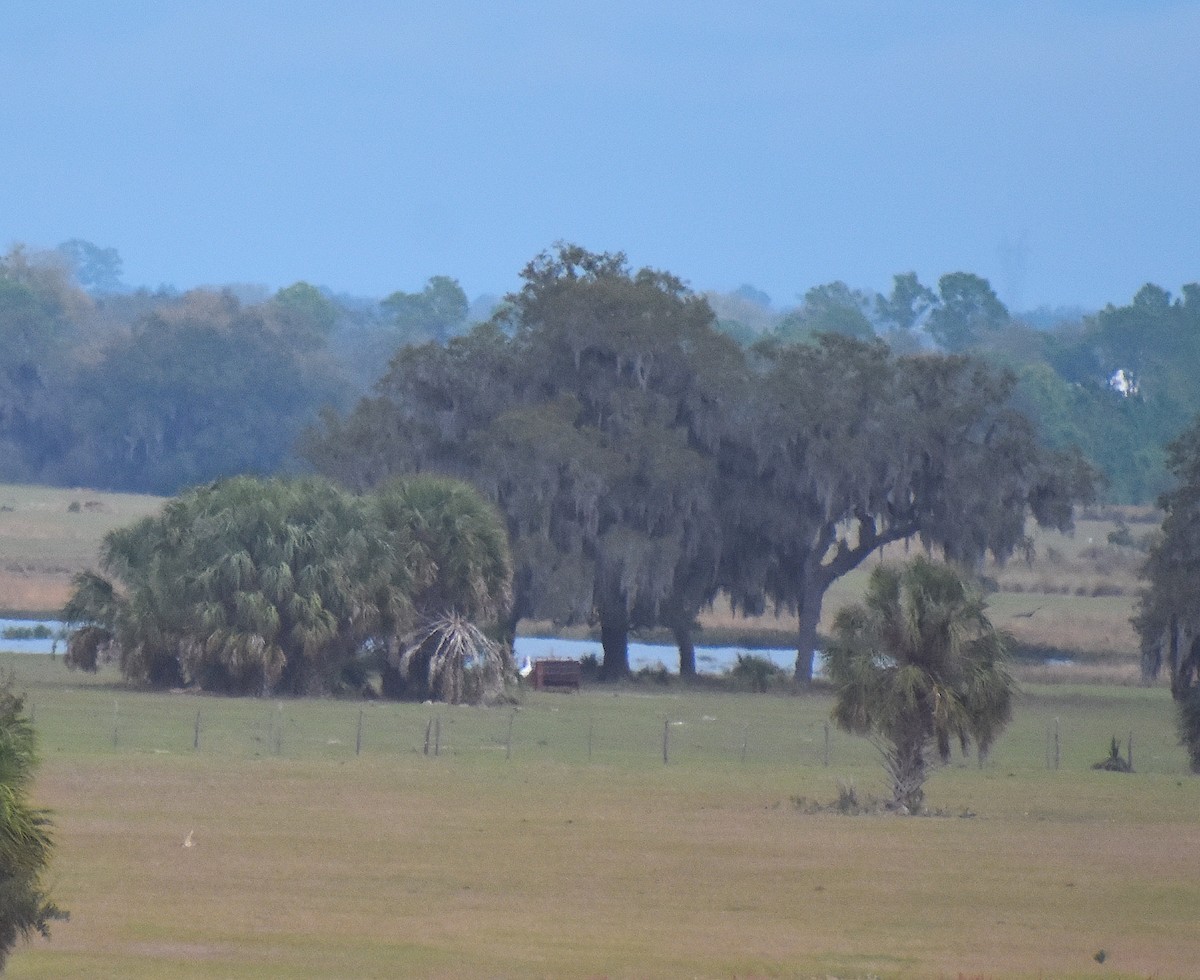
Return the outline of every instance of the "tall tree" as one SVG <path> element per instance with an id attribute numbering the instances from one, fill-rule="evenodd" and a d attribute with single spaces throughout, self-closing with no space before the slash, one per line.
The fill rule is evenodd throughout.
<path id="1" fill-rule="evenodd" d="M 811 338 L 822 333 L 834 333 L 866 340 L 874 335 L 874 329 L 868 315 L 875 307 L 877 298 L 861 291 L 852 289 L 840 280 L 808 289 L 800 308 L 782 318 L 775 332 L 783 339 L 792 342 Z"/>
<path id="2" fill-rule="evenodd" d="M 1200 417 L 1168 448 L 1168 467 L 1176 481 L 1175 487 L 1161 496 L 1159 503 L 1165 514 L 1159 537 L 1151 549 L 1142 572 L 1147 584 L 1141 595 L 1134 623 L 1141 641 L 1143 676 L 1149 681 L 1166 668 L 1176 706 L 1181 739 L 1188 752 L 1192 770 L 1200 774 L 1200 596 L 1195 585 L 1200 579 Z"/>
<path id="3" fill-rule="evenodd" d="M 460 331 L 466 323 L 469 307 L 468 299 L 456 279 L 445 276 L 435 276 L 430 278 L 420 293 L 393 292 L 380 305 L 405 343 L 421 343 L 430 340 L 441 344 Z"/>
<path id="4" fill-rule="evenodd" d="M 863 603 L 839 611 L 832 641 L 827 650 L 827 668 L 835 690 L 834 720 L 843 730 L 871 736 L 879 749 L 892 784 L 892 805 L 916 813 L 922 809 L 931 747 L 944 763 L 950 759 L 953 740 L 959 742 L 964 754 L 973 740 L 984 754 L 1010 718 L 1013 681 L 1006 669 L 1006 640 L 987 620 L 983 598 L 950 567 L 919 556 L 901 568 L 881 564 L 872 573 Z"/>
<path id="5" fill-rule="evenodd" d="M 893 276 L 893 287 L 887 298 L 881 295 L 876 297 L 876 314 L 885 327 L 889 329 L 907 331 L 913 329 L 937 302 L 937 295 L 929 288 L 921 284 L 915 272 L 909 272 Z"/>
<path id="6" fill-rule="evenodd" d="M 689 423 L 707 396 L 703 371 L 719 372 L 718 363 L 738 357 L 736 344 L 716 330 L 712 310 L 672 275 L 649 269 L 630 271 L 622 254 L 594 254 L 573 245 L 563 245 L 536 258 L 523 270 L 524 287 L 509 298 L 510 318 L 529 358 L 539 399 L 570 399 L 579 407 L 571 424 L 595 450 L 582 457 L 600 465 L 578 472 L 571 488 L 600 487 L 602 492 L 576 497 L 577 542 L 582 552 L 594 561 L 593 604 L 600 622 L 605 678 L 627 675 L 629 628 L 658 620 L 681 594 L 676 588 L 677 571 L 688 561 L 695 521 L 707 509 L 709 461 L 690 437 Z"/>
<path id="7" fill-rule="evenodd" d="M 724 457 L 743 505 L 738 547 L 767 557 L 756 571 L 766 596 L 799 615 L 797 681 L 809 683 L 824 597 L 830 585 L 886 543 L 918 537 L 951 559 L 971 566 L 989 553 L 1003 559 L 1026 544 L 1026 518 L 1064 530 L 1071 526 L 1073 504 L 1092 494 L 1092 472 L 1076 452 L 1050 452 L 1040 446 L 1032 423 L 1009 405 L 1014 378 L 962 357 L 925 356 L 894 358 L 881 342 L 868 344 L 826 334 L 816 345 L 759 348 L 761 377 L 752 389 L 755 418 Z"/>
<path id="8" fill-rule="evenodd" d="M 927 323 L 928 332 L 948 352 L 962 352 L 975 345 L 1007 324 L 1009 320 L 1008 310 L 998 298 L 987 280 L 971 273 L 956 272 L 941 276 L 938 285 L 938 303 L 929 315 Z"/>
<path id="9" fill-rule="evenodd" d="M 672 276 L 651 270 L 629 271 L 624 258 L 563 245 L 534 259 L 523 272 L 524 285 L 494 322 L 446 345 L 408 348 L 398 354 L 374 401 L 365 401 L 345 423 L 331 416 L 308 452 L 321 470 L 366 486 L 393 473 L 435 471 L 470 479 L 502 508 L 517 554 L 514 617 L 539 613 L 562 622 L 595 615 L 600 623 L 608 678 L 628 674 L 628 630 L 668 619 L 686 634 L 694 617 L 698 578 L 682 574 L 710 540 L 698 526 L 715 527 L 710 509 L 711 460 L 700 444 L 696 424 L 714 414 L 710 380 L 741 358 L 735 343 L 715 330 L 711 310 Z"/>

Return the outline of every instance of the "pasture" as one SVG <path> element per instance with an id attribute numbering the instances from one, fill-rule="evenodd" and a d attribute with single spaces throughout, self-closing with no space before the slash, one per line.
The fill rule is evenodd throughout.
<path id="1" fill-rule="evenodd" d="M 89 490 L 0 484 L 0 615 L 54 617 L 69 597 L 73 574 L 96 566 L 99 545 L 105 533 L 156 511 L 162 504 L 162 498 L 138 495 L 101 493 Z"/>
<path id="2" fill-rule="evenodd" d="M 861 798 L 885 793 L 883 775 L 867 742 L 825 728 L 829 696 L 757 696 L 653 686 L 586 689 L 581 695 L 525 694 L 518 710 L 320 700 L 283 702 L 130 691 L 109 671 L 93 677 L 70 673 L 46 656 L 0 656 L 30 698 L 44 758 L 34 798 L 56 812 L 55 893 L 73 919 L 13 954 L 10 977 L 570 977 L 574 976 L 1003 977 L 1187 977 L 1200 959 L 1193 912 L 1200 902 L 1200 790 L 1173 735 L 1170 698 L 1162 687 L 1026 685 L 1013 723 L 981 768 L 974 756 L 937 772 L 928 785 L 933 817 L 813 812 L 797 800 L 829 802 L 851 784 Z M 1134 775 L 1092 771 L 1116 735 L 1124 744 L 1133 732 Z"/>

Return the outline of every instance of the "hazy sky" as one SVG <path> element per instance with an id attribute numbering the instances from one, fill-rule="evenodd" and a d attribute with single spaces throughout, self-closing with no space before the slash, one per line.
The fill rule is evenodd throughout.
<path id="1" fill-rule="evenodd" d="M 670 270 L 700 290 L 755 285 L 786 306 L 812 285 L 840 278 L 859 288 L 887 289 L 893 273 L 915 269 L 926 283 L 960 268 L 986 276 L 1013 307 L 1123 303 L 1147 280 L 1173 290 L 1200 277 L 1200 3 L 1142 0 L 725 2 L 364 0 L 3 0 L 0 32 L 0 249 L 19 241 L 46 248 L 76 237 L 119 249 L 132 285 L 256 282 L 275 288 L 301 279 L 366 297 L 419 288 L 431 274 L 455 275 L 470 295 L 512 290 L 526 261 L 558 240 L 627 253 L 632 263 Z"/>

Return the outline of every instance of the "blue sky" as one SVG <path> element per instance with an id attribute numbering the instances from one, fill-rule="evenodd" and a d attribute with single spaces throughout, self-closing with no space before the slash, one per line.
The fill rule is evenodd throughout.
<path id="1" fill-rule="evenodd" d="M 270 2 L 266 0 L 5 0 L 0 30 L 0 249 L 18 241 L 45 248 L 76 237 L 119 249 L 132 285 L 252 282 L 276 288 L 301 279 L 365 297 L 418 289 L 431 274 L 455 275 L 471 296 L 514 289 L 523 264 L 559 239 L 627 253 L 632 263 L 670 270 L 700 290 L 756 285 L 785 307 L 812 285 L 835 280 L 884 291 L 893 273 L 914 270 L 928 283 L 956 269 L 984 274 L 1013 307 L 1123 303 L 1147 280 L 1171 289 L 1200 278 L 1200 109 L 1200 3 L 1093 0 L 898 2 L 515 2 Z"/>

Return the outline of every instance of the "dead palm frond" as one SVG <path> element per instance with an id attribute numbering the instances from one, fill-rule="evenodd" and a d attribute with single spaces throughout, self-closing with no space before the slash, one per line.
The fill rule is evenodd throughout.
<path id="1" fill-rule="evenodd" d="M 428 655 L 428 683 L 430 690 L 449 703 L 481 699 L 488 687 L 499 682 L 503 674 L 504 658 L 502 649 L 472 623 L 458 614 L 451 613 L 431 620 L 404 639 L 405 651 L 401 658 L 400 668 L 407 676 L 418 654 Z"/>

